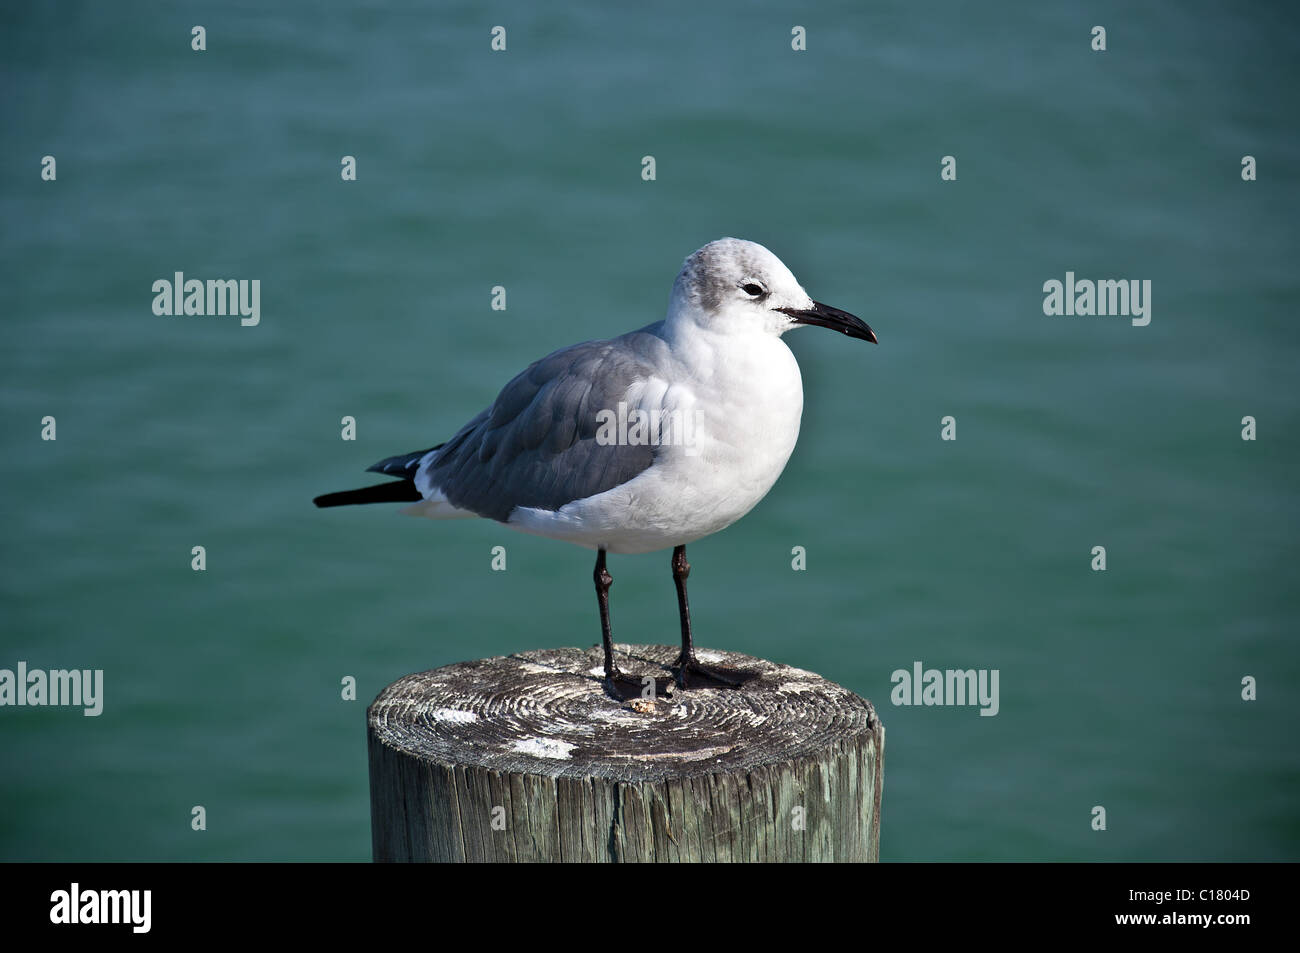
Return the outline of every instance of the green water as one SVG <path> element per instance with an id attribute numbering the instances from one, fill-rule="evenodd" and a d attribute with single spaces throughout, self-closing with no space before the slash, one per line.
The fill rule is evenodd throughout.
<path id="1" fill-rule="evenodd" d="M 24 4 L 0 12 L 2 244 L 0 667 L 104 669 L 104 714 L 91 719 L 70 708 L 0 708 L 0 859 L 368 860 L 364 704 L 399 675 L 459 660 L 599 640 L 589 552 L 475 520 L 439 524 L 396 517 L 389 506 L 317 512 L 311 496 L 364 483 L 366 464 L 445 439 L 532 358 L 659 319 L 680 259 L 707 240 L 732 234 L 768 244 L 817 298 L 863 316 L 881 337 L 878 348 L 811 328 L 790 335 L 807 387 L 802 436 L 783 478 L 747 519 L 690 549 L 698 641 L 814 670 L 874 700 L 888 729 L 882 859 L 1298 859 L 1297 747 L 1297 364 L 1300 33 L 1295 14 L 1216 4 L 829 4 L 797 9 L 777 3 L 588 6 L 360 4 L 347 13 L 305 4 Z M 675 609 L 666 554 L 612 559 L 615 636 L 629 642 L 673 642 Z M 1043 284 L 1066 275 L 1151 280 L 1151 322 L 1043 315 Z M 261 280 L 261 319 L 155 316 L 151 284 L 174 274 Z M 891 705 L 891 672 L 925 667 L 998 669 L 1001 711 Z M 507 52 L 489 51 L 492 25 L 507 26 Z M 1093 24 L 1108 27 L 1107 52 L 1088 48 Z M 807 52 L 789 49 L 793 24 L 807 27 Z M 341 156 L 357 157 L 357 182 L 340 180 Z M 207 27 L 207 52 L 190 50 L 192 25 Z M 488 308 L 494 285 L 508 288 L 508 311 Z M 359 700 L 340 700 L 340 678 L 356 677 Z M 942 156 L 957 157 L 957 181 L 940 181 Z M 508 571 L 490 571 L 495 545 L 508 547 Z M 191 806 L 207 808 L 207 831 L 190 830 Z M 1257 157 L 1259 181 L 1241 181 L 1245 154 Z M 344 414 L 359 422 L 356 442 L 339 439 Z M 1258 701 L 1241 700 L 1242 677 L 1258 679 Z M 194 545 L 207 547 L 207 571 L 190 570 Z M 1107 571 L 1090 570 L 1093 546 L 1106 546 Z M 943 416 L 956 417 L 957 441 L 939 439 Z M 1244 415 L 1257 418 L 1258 440 L 1239 438 Z M 806 547 L 807 571 L 791 570 L 792 547 Z M 1094 805 L 1106 807 L 1107 831 L 1090 829 Z M 44 155 L 56 156 L 57 180 L 41 181 Z M 57 418 L 57 441 L 40 439 L 44 416 Z M 656 181 L 641 180 L 642 156 L 656 157 Z"/>

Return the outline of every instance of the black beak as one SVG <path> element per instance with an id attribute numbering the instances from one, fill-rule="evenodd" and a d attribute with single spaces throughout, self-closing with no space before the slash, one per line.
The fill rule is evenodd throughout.
<path id="1" fill-rule="evenodd" d="M 774 309 L 789 315 L 798 323 L 819 326 L 839 331 L 848 336 L 878 344 L 875 333 L 866 323 L 853 315 L 833 307 L 814 301 L 814 308 L 806 310 L 783 308 Z"/>

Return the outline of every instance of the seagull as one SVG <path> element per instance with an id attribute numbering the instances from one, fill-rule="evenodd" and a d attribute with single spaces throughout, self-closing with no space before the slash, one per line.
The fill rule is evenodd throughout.
<path id="1" fill-rule="evenodd" d="M 612 696 L 625 700 L 643 694 L 648 682 L 621 671 L 615 663 L 610 619 L 608 554 L 636 554 L 672 549 L 671 565 L 680 615 L 682 649 L 672 669 L 681 688 L 740 688 L 749 673 L 703 663 L 696 658 L 687 595 L 686 545 L 726 528 L 749 512 L 771 489 L 792 454 L 799 433 L 803 403 L 801 370 L 781 335 L 801 325 L 819 326 L 876 344 L 875 332 L 858 317 L 811 299 L 788 268 L 768 248 L 753 242 L 723 237 L 688 255 L 673 285 L 665 319 L 618 337 L 569 345 L 533 363 L 507 383 L 491 405 L 438 446 L 386 458 L 367 469 L 398 478 L 377 485 L 315 497 L 316 507 L 392 502 L 410 502 L 400 513 L 434 519 L 483 517 L 521 531 L 596 550 L 594 577 L 602 633 L 605 684 Z"/>

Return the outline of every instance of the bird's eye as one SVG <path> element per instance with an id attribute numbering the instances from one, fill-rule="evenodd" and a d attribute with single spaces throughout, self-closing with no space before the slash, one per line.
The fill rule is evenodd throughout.
<path id="1" fill-rule="evenodd" d="M 761 297 L 766 293 L 762 286 L 754 283 L 747 283 L 742 286 L 742 290 L 749 295 L 753 297 Z"/>

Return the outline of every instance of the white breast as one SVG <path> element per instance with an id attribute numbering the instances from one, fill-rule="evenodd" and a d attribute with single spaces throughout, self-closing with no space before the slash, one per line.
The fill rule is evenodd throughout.
<path id="1" fill-rule="evenodd" d="M 794 356 L 778 336 L 764 333 L 724 337 L 701 332 L 685 342 L 673 342 L 678 362 L 668 387 L 643 388 L 642 405 L 688 422 L 680 441 L 660 445 L 654 465 L 624 485 L 551 511 L 522 508 L 511 514 L 510 525 L 519 530 L 618 553 L 648 552 L 688 543 L 725 528 L 751 510 L 769 491 L 785 467 L 797 441 L 803 404 L 801 376 Z"/>

